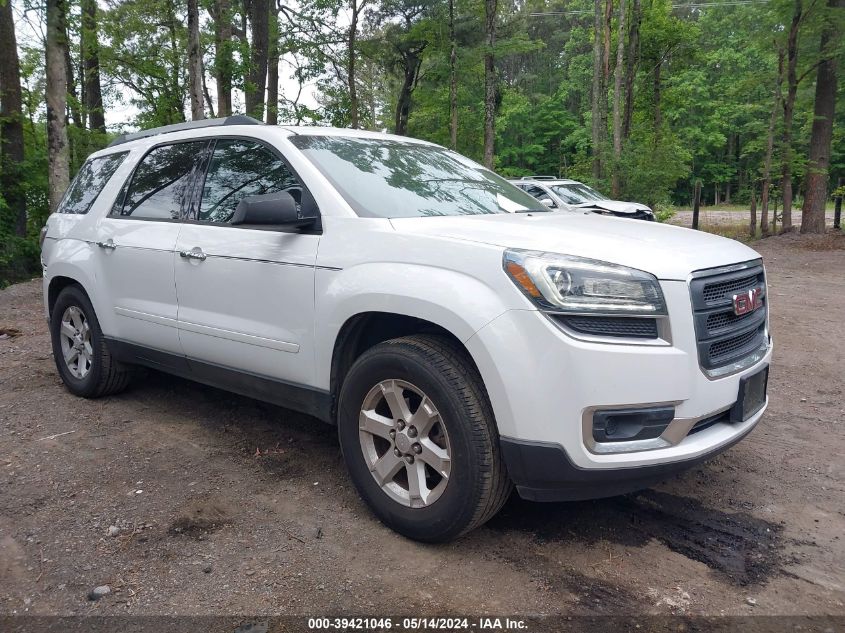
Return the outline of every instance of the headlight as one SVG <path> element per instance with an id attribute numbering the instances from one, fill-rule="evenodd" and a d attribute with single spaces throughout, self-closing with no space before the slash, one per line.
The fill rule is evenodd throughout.
<path id="1" fill-rule="evenodd" d="M 657 279 L 651 274 L 635 269 L 596 260 L 550 253 L 512 249 L 505 252 L 503 262 L 505 271 L 518 287 L 542 310 L 557 313 L 600 314 L 605 315 L 658 316 L 667 314 L 665 302 Z"/>

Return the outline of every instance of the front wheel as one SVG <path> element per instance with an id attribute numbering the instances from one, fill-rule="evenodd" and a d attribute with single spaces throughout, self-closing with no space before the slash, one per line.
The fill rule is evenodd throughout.
<path id="1" fill-rule="evenodd" d="M 111 356 L 92 305 L 86 294 L 79 286 L 72 285 L 63 289 L 58 296 L 51 312 L 50 327 L 53 354 L 58 371 L 67 389 L 75 395 L 90 398 L 113 394 L 125 389 L 131 378 L 131 370 L 118 362 Z"/>
<path id="2" fill-rule="evenodd" d="M 494 419 L 477 371 L 462 351 L 444 337 L 421 335 L 388 340 L 369 349 L 356 360 L 346 377 L 341 390 L 338 414 L 339 435 L 342 451 L 353 482 L 363 498 L 382 522 L 403 535 L 420 541 L 441 542 L 455 538 L 483 524 L 501 508 L 511 490 L 499 448 Z"/>

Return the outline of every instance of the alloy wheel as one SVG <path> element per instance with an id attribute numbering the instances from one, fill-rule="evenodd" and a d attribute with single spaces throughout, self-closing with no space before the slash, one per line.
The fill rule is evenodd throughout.
<path id="1" fill-rule="evenodd" d="M 65 364 L 71 375 L 78 379 L 84 379 L 91 370 L 93 359 L 93 350 L 91 342 L 91 332 L 89 323 L 81 309 L 77 306 L 70 306 L 64 311 L 60 325 L 60 333 L 61 350 Z"/>
<path id="2" fill-rule="evenodd" d="M 367 465 L 374 479 L 385 493 L 395 501 L 405 506 L 419 508 L 431 505 L 442 495 L 448 483 L 451 470 L 451 450 L 445 426 L 435 405 L 423 391 L 411 383 L 396 379 L 389 379 L 376 384 L 364 398 L 359 417 L 359 431 L 360 445 Z"/>

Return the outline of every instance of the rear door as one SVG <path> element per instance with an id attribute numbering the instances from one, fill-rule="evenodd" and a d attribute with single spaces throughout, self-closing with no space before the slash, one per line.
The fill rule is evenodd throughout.
<path id="1" fill-rule="evenodd" d="M 119 194 L 110 214 L 102 220 L 98 228 L 97 257 L 97 283 L 107 296 L 114 313 L 114 331 L 106 333 L 110 338 L 171 354 L 182 354 L 176 325 L 177 305 L 174 272 L 175 246 L 202 156 L 209 145 L 209 141 L 191 141 L 159 145 L 148 152 L 141 160 Z"/>
<path id="2" fill-rule="evenodd" d="M 238 204 L 244 196 L 287 191 L 301 204 L 313 204 L 313 197 L 277 150 L 255 139 L 221 138 L 215 141 L 200 194 L 179 236 L 175 266 L 176 288 L 179 300 L 178 317 L 181 342 L 187 358 L 204 363 L 191 363 L 195 373 L 230 369 L 296 384 L 313 385 L 313 355 L 314 279 L 319 231 L 280 230 L 276 227 L 232 226 L 230 222 Z"/>

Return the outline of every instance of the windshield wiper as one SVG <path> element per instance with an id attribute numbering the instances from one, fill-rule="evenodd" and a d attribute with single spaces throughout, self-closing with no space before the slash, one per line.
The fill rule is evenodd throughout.
<path id="1" fill-rule="evenodd" d="M 513 213 L 522 213 L 543 212 L 550 212 L 554 211 L 554 209 L 547 207 L 543 207 L 539 208 L 531 209 L 518 210 Z"/>

